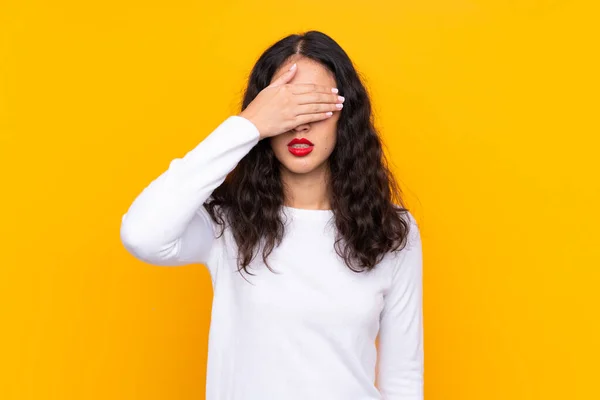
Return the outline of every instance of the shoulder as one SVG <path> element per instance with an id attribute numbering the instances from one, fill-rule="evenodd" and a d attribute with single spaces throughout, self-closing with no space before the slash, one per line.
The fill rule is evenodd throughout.
<path id="1" fill-rule="evenodd" d="M 410 211 L 399 206 L 395 205 L 398 210 L 400 216 L 404 223 L 405 230 L 404 235 L 405 237 L 401 246 L 393 252 L 393 264 L 398 267 L 408 261 L 412 262 L 417 261 L 420 259 L 422 251 L 421 230 L 418 222 L 414 215 Z"/>
<path id="2" fill-rule="evenodd" d="M 408 224 L 408 233 L 407 238 L 408 242 L 407 245 L 415 245 L 420 244 L 421 238 L 421 234 L 419 225 L 416 219 L 413 214 L 409 211 L 405 211 L 404 214 Z"/>
<path id="3" fill-rule="evenodd" d="M 387 253 L 381 263 L 387 265 L 382 269 L 387 269 L 389 268 L 393 270 L 398 268 L 407 261 L 407 258 L 414 258 L 415 253 L 421 254 L 421 234 L 419 224 L 413 213 L 402 207 L 395 204 L 393 205 L 397 210 L 399 218 L 402 222 L 402 226 L 398 228 L 402 230 L 402 236 L 401 243 L 397 243 L 397 247 Z"/>
<path id="4" fill-rule="evenodd" d="M 421 240 L 420 228 L 418 223 L 414 215 L 407 209 L 399 205 L 394 203 L 393 206 L 397 211 L 400 217 L 404 222 L 406 229 L 406 243 L 407 247 L 410 245 L 414 245 Z"/>

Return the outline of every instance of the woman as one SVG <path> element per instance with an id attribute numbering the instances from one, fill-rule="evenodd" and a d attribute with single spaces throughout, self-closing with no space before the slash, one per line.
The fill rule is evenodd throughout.
<path id="1" fill-rule="evenodd" d="M 364 400 L 368 399 L 411 400 L 423 399 L 422 259 L 420 234 L 413 216 L 401 205 L 400 190 L 387 167 L 382 146 L 372 122 L 371 106 L 366 90 L 346 53 L 334 40 L 319 31 L 311 31 L 301 35 L 291 35 L 274 44 L 262 54 L 251 73 L 240 113 L 229 117 L 184 157 L 173 159 L 167 170 L 140 193 L 122 219 L 121 238 L 124 245 L 138 259 L 157 265 L 205 264 L 210 272 L 214 291 L 209 346 L 206 395 L 208 400 Z"/>

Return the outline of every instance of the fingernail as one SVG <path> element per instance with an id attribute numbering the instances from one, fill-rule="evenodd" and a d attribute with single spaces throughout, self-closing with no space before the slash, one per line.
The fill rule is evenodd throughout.
<path id="1" fill-rule="evenodd" d="M 342 102 L 344 102 L 345 98 L 342 96 L 338 96 L 338 100 Z"/>
<path id="2" fill-rule="evenodd" d="M 296 67 L 296 63 L 295 63 L 290 67 L 290 71 L 295 69 Z"/>
<path id="3" fill-rule="evenodd" d="M 338 89 L 337 88 L 333 88 L 330 90 L 334 93 L 338 93 Z"/>

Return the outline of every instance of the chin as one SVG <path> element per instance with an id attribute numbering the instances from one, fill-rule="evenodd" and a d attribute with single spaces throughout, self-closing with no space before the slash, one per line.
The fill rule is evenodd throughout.
<path id="1" fill-rule="evenodd" d="M 306 174 L 311 172 L 316 169 L 316 165 L 314 163 L 303 160 L 292 160 L 291 162 L 287 161 L 281 163 L 283 167 L 292 173 L 297 174 Z"/>

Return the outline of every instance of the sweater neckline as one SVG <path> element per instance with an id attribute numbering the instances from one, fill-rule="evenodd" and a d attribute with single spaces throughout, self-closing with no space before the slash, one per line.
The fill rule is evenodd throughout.
<path id="1" fill-rule="evenodd" d="M 330 220 L 333 215 L 333 210 L 329 209 L 324 210 L 318 209 L 306 209 L 296 208 L 284 205 L 282 205 L 282 209 L 284 210 L 286 214 L 300 219 L 308 219 L 318 221 L 322 221 L 326 222 Z"/>

